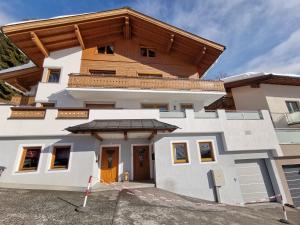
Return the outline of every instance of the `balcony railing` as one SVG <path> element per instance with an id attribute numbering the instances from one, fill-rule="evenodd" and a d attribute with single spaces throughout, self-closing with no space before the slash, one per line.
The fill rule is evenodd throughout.
<path id="1" fill-rule="evenodd" d="M 35 96 L 12 96 L 12 97 L 9 103 L 13 105 L 34 106 L 35 104 Z"/>
<path id="2" fill-rule="evenodd" d="M 88 119 L 89 117 L 89 109 L 58 109 L 57 118 L 58 119 Z"/>
<path id="3" fill-rule="evenodd" d="M 102 76 L 98 75 L 76 74 L 69 74 L 69 80 L 68 87 L 73 88 L 126 88 L 149 89 L 155 89 L 178 90 L 183 90 L 206 91 L 220 91 L 225 92 L 223 82 L 219 81 L 198 80 L 194 79 L 182 79 L 160 78 L 154 78 L 115 76 Z"/>
<path id="4" fill-rule="evenodd" d="M 263 117 L 260 111 L 228 111 L 227 110 L 226 115 L 227 119 L 230 120 L 259 120 L 263 119 Z"/>
<path id="5" fill-rule="evenodd" d="M 287 117 L 287 121 L 289 125 L 300 124 L 300 112 L 293 112 L 295 113 L 291 113 L 286 115 Z"/>
<path id="6" fill-rule="evenodd" d="M 46 114 L 46 110 L 45 108 L 29 107 L 11 107 L 11 114 L 9 119 L 44 119 Z"/>

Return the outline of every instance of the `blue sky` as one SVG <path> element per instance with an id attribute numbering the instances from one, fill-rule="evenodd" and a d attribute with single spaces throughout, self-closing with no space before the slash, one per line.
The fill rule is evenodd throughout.
<path id="1" fill-rule="evenodd" d="M 176 0 L 123 0 L 101 0 L 0 0 L 0 24 L 29 19 L 47 18 L 61 15 L 93 12 L 122 7 L 127 6 L 168 23 L 222 44 L 226 46 L 227 48 L 218 61 L 208 72 L 206 78 L 217 78 L 221 75 L 230 75 L 252 71 L 260 71 L 280 73 L 289 73 L 300 74 L 300 0 L 294 0 Z"/>

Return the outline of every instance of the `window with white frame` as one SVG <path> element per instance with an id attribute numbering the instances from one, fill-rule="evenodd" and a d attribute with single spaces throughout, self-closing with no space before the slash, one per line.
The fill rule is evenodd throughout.
<path id="1" fill-rule="evenodd" d="M 299 112 L 300 110 L 299 102 L 297 101 L 286 101 L 286 103 L 289 113 Z"/>

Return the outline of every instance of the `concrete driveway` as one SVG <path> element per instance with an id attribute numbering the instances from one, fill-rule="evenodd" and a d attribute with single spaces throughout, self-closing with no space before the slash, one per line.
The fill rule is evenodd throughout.
<path id="1" fill-rule="evenodd" d="M 4 189 L 0 189 L 0 224 L 6 225 L 23 224 L 21 225 L 48 224 L 114 224 L 119 225 L 124 224 L 149 225 L 176 224 L 180 225 L 187 224 L 208 224 L 215 225 L 219 224 L 246 225 L 271 225 L 282 224 L 277 221 L 282 217 L 282 211 L 280 205 L 276 203 L 250 205 L 246 207 L 222 205 L 181 196 L 155 188 L 145 188 L 141 189 L 131 189 L 119 191 L 109 191 L 95 192 L 90 195 L 88 201 L 88 205 L 91 210 L 87 213 L 79 213 L 75 211 L 76 207 L 81 205 L 83 201 L 83 194 L 78 192 L 47 191 Z M 300 210 L 288 208 L 288 214 L 291 224 L 300 224 Z"/>

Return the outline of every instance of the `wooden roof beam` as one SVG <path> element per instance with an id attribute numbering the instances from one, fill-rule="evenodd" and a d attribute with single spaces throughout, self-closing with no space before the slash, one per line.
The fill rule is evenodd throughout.
<path id="1" fill-rule="evenodd" d="M 148 138 L 148 140 L 150 140 L 157 134 L 157 130 L 154 130 L 154 132 L 153 130 L 151 134 Z"/>
<path id="2" fill-rule="evenodd" d="M 103 141 L 103 139 L 98 133 L 94 132 L 92 132 L 91 135 L 100 141 Z"/>
<path id="3" fill-rule="evenodd" d="M 81 33 L 77 24 L 74 25 L 75 30 L 75 34 L 80 45 L 83 50 L 85 49 L 85 45 L 83 41 L 83 39 Z"/>
<path id="4" fill-rule="evenodd" d="M 171 34 L 169 43 L 168 44 L 167 49 L 167 53 L 170 53 L 174 42 L 174 34 Z"/>
<path id="5" fill-rule="evenodd" d="M 198 65 L 206 53 L 206 47 L 203 47 L 202 51 L 201 52 L 197 57 L 198 58 L 196 58 L 194 63 L 197 65 Z"/>
<path id="6" fill-rule="evenodd" d="M 131 28 L 129 20 L 129 17 L 125 17 L 125 22 L 123 27 L 123 31 L 124 39 L 126 40 L 130 40 L 131 38 Z"/>
<path id="7" fill-rule="evenodd" d="M 35 32 L 30 32 L 31 38 L 31 39 L 38 48 L 42 53 L 45 57 L 48 57 L 49 56 L 49 52 L 43 44 L 39 38 L 36 34 Z"/>

